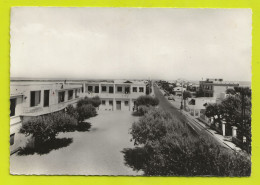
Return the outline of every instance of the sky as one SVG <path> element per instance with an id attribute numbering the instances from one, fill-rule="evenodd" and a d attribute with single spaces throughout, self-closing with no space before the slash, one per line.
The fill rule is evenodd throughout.
<path id="1" fill-rule="evenodd" d="M 187 9 L 165 8 L 82 8 L 48 7 L 13 7 L 11 11 L 11 58 L 10 73 L 11 77 L 48 78 L 73 78 L 96 79 L 156 79 L 173 80 L 177 79 L 198 80 L 209 78 L 222 78 L 229 81 L 251 81 L 251 49 L 252 13 L 250 9 Z"/>

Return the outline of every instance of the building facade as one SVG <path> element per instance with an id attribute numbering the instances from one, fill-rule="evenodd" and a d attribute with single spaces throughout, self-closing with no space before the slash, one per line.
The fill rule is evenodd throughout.
<path id="1" fill-rule="evenodd" d="M 97 81 L 93 82 L 85 81 L 75 81 L 65 82 L 61 81 L 53 82 L 31 81 L 11 81 L 10 86 L 10 151 L 13 153 L 27 144 L 28 140 L 24 135 L 19 133 L 23 121 L 26 121 L 34 117 L 44 115 L 63 110 L 69 105 L 75 106 L 79 99 L 86 97 L 92 97 L 99 96 L 101 100 L 101 105 L 99 106 L 99 110 L 108 110 L 112 111 L 117 110 L 125 110 L 130 111 L 134 108 L 136 99 L 141 95 L 145 95 L 146 85 L 145 81 L 134 81 L 115 80 L 111 81 Z"/>
<path id="2" fill-rule="evenodd" d="M 223 79 L 207 79 L 204 81 L 200 81 L 200 87 L 199 89 L 202 94 L 203 97 L 213 97 L 217 99 L 220 98 L 221 94 L 225 92 L 226 92 L 227 89 L 237 87 L 240 85 L 235 83 L 229 82 L 224 82 Z"/>
<path id="3" fill-rule="evenodd" d="M 126 110 L 130 111 L 134 109 L 136 99 L 140 96 L 145 94 L 146 89 L 146 85 L 144 81 L 135 81 L 113 80 L 115 81 L 105 82 L 99 82 L 85 83 L 85 94 L 88 98 L 89 97 L 99 96 L 101 100 L 101 104 L 99 108 L 101 110 L 108 110 L 112 111 L 117 110 Z"/>
<path id="4" fill-rule="evenodd" d="M 13 153 L 21 147 L 25 146 L 28 139 L 24 135 L 19 133 L 20 127 L 21 129 L 22 122 L 30 119 L 37 116 L 44 115 L 62 110 L 66 108 L 70 104 L 75 105 L 78 100 L 83 96 L 82 85 L 68 84 L 63 83 L 41 82 L 22 82 L 24 81 L 12 82 L 11 80 L 10 87 L 10 152 Z"/>

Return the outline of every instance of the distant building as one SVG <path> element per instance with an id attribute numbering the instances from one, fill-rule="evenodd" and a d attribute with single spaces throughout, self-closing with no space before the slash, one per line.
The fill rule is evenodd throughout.
<path id="1" fill-rule="evenodd" d="M 217 98 L 215 99 L 221 98 L 222 95 L 221 94 L 225 92 L 226 92 L 227 89 L 232 88 L 239 86 L 239 84 L 238 83 L 228 82 L 224 82 L 223 79 L 207 79 L 204 81 L 200 81 L 199 86 L 200 84 L 199 90 L 201 94 L 201 96 L 206 97 L 212 97 Z"/>
<path id="2" fill-rule="evenodd" d="M 182 87 L 178 87 L 180 86 L 173 88 L 174 95 L 178 96 L 182 96 L 183 91 L 186 91 L 186 88 Z"/>
<path id="3" fill-rule="evenodd" d="M 216 99 L 212 97 L 200 97 L 196 98 L 189 98 L 187 102 L 188 102 L 186 106 L 187 111 L 193 116 L 197 118 L 201 117 L 201 114 L 205 112 L 206 106 L 209 104 L 216 103 Z"/>
<path id="4" fill-rule="evenodd" d="M 145 95 L 146 87 L 146 83 L 143 81 L 138 81 L 118 80 L 113 80 L 115 81 L 107 82 L 99 82 L 85 83 L 85 92 L 87 97 L 90 97 L 99 96 L 102 102 L 99 108 L 101 110 L 133 110 L 137 98 L 142 95 Z"/>

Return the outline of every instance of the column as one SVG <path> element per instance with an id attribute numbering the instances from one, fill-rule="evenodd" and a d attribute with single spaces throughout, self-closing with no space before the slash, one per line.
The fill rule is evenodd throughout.
<path id="1" fill-rule="evenodd" d="M 232 137 L 236 138 L 237 136 L 237 127 L 233 126 L 232 127 Z"/>
<path id="2" fill-rule="evenodd" d="M 116 85 L 114 83 L 113 88 L 114 86 L 113 91 L 114 89 L 114 95 L 116 92 Z"/>
<path id="3" fill-rule="evenodd" d="M 40 90 L 40 107 L 43 107 L 44 103 L 44 90 Z"/>
<path id="4" fill-rule="evenodd" d="M 225 135 L 225 128 L 226 122 L 224 121 L 222 121 L 222 133 L 224 137 Z"/>
<path id="5" fill-rule="evenodd" d="M 101 84 L 99 82 L 98 86 L 99 84 L 99 93 L 98 94 L 102 93 L 101 92 Z"/>

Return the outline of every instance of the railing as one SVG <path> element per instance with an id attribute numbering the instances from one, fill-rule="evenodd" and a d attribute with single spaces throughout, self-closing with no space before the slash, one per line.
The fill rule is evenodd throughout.
<path id="1" fill-rule="evenodd" d="M 79 98 L 71 100 L 70 100 L 66 102 L 62 102 L 57 104 L 50 105 L 49 107 L 38 107 L 40 106 L 35 107 L 23 108 L 23 115 L 26 116 L 36 116 L 44 114 L 48 114 L 49 113 L 58 111 L 63 109 L 67 107 L 68 105 L 76 103 L 79 99 Z"/>

